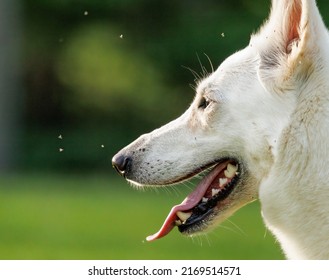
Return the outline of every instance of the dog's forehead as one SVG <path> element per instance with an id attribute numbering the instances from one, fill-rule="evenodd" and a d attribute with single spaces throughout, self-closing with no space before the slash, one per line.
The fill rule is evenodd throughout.
<path id="1" fill-rule="evenodd" d="M 223 61 L 216 71 L 211 74 L 198 83 L 197 91 L 197 95 L 205 95 L 213 93 L 230 88 L 243 80 L 249 78 L 250 81 L 250 76 L 256 73 L 257 57 L 251 48 L 247 48 L 233 54 Z"/>
<path id="2" fill-rule="evenodd" d="M 256 49 L 249 46 L 247 46 L 247 47 L 233 54 L 224 60 L 215 72 L 215 73 L 219 75 L 225 73 L 248 73 L 253 72 L 255 66 L 258 65 L 259 56 L 257 51 Z"/>

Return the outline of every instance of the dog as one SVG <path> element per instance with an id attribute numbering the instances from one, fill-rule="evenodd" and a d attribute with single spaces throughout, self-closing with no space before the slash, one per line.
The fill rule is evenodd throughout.
<path id="1" fill-rule="evenodd" d="M 180 183 L 197 175 L 203 176 L 193 192 L 187 196 L 181 204 L 174 206 L 158 232 L 148 237 L 148 242 L 165 237 L 176 225 L 181 233 L 191 236 L 211 230 L 241 207 L 255 200 L 260 199 L 263 220 L 266 225 L 278 240 L 286 257 L 290 259 L 329 259 L 329 59 L 329 35 L 314 0 L 272 0 L 270 16 L 257 33 L 252 35 L 248 46 L 227 58 L 215 71 L 198 83 L 195 98 L 185 113 L 169 123 L 147 134 L 141 136 L 114 156 L 111 162 L 116 170 L 135 186 L 166 186 Z"/>

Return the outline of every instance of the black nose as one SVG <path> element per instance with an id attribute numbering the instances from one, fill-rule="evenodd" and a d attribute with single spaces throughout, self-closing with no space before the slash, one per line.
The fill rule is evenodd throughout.
<path id="1" fill-rule="evenodd" d="M 112 159 L 112 165 L 120 175 L 125 176 L 128 170 L 132 160 L 129 156 L 120 155 L 116 154 Z"/>

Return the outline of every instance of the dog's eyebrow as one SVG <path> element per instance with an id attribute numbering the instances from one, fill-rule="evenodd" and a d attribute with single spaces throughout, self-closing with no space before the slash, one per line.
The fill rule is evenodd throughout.
<path id="1" fill-rule="evenodd" d="M 196 90 L 196 94 L 195 95 L 196 97 L 200 96 L 201 97 L 207 94 L 206 93 L 206 92 L 204 88 L 198 87 Z"/>
<path id="2" fill-rule="evenodd" d="M 213 95 L 216 90 L 217 90 L 214 84 L 210 83 L 209 83 L 200 90 L 200 94 L 203 96 L 208 95 L 206 96 L 210 96 Z"/>
<path id="3" fill-rule="evenodd" d="M 206 84 L 201 82 L 198 87 L 197 89 L 197 93 L 198 93 L 203 96 L 203 95 L 207 95 L 211 90 L 211 84 L 209 83 Z"/>
<path id="4" fill-rule="evenodd" d="M 201 93 L 199 94 L 203 93 L 204 89 L 203 80 L 199 82 L 198 83 L 196 87 L 196 93 Z"/>
<path id="5" fill-rule="evenodd" d="M 213 75 L 211 75 L 207 77 L 202 79 L 203 80 L 198 81 L 197 87 L 196 88 L 196 92 L 203 95 L 207 93 L 209 90 L 209 89 L 212 85 L 211 80 L 209 78 Z"/>

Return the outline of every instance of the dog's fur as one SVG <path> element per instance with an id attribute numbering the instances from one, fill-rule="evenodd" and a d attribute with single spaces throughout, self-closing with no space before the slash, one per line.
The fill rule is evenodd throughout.
<path id="1" fill-rule="evenodd" d="M 188 110 L 179 118 L 160 128 L 139 138 L 118 154 L 129 156 L 131 163 L 125 175 L 128 180 L 138 185 L 166 185 L 178 182 L 197 169 L 221 158 L 236 158 L 242 167 L 243 175 L 239 184 L 226 203 L 219 209 L 215 216 L 200 229 L 207 229 L 221 222 L 239 208 L 259 196 L 262 208 L 262 214 L 266 224 L 277 238 L 288 258 L 297 259 L 329 259 L 329 59 L 329 37 L 314 0 L 273 0 L 269 19 L 256 35 L 252 36 L 249 46 L 226 59 L 216 71 L 199 83 L 195 99 Z"/>

